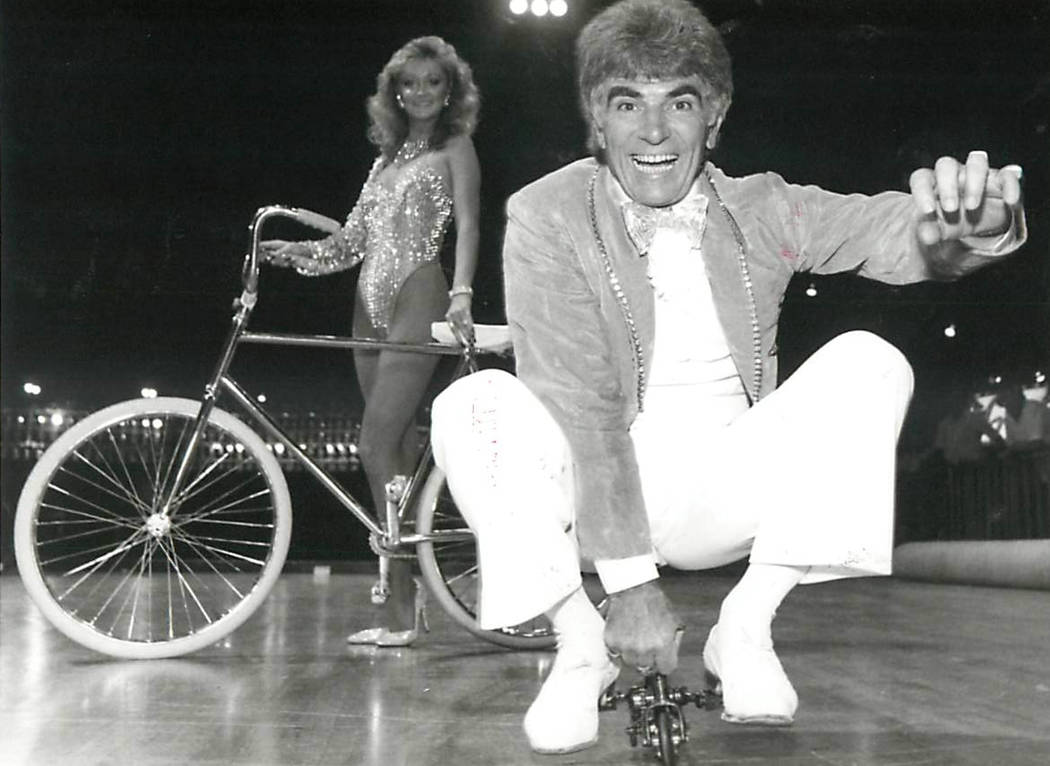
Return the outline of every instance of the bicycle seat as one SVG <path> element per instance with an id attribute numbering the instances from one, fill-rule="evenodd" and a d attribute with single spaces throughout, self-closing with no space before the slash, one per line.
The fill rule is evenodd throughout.
<path id="1" fill-rule="evenodd" d="M 507 351 L 511 346 L 508 326 L 503 324 L 496 325 L 490 324 L 474 324 L 476 348 L 482 351 L 500 353 Z M 445 345 L 456 346 L 460 345 L 446 322 L 432 322 L 431 329 L 431 335 L 434 340 Z"/>

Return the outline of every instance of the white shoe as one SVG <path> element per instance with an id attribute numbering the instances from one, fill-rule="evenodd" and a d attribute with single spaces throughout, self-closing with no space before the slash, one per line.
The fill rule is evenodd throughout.
<path id="1" fill-rule="evenodd" d="M 716 624 L 711 630 L 703 652 L 703 661 L 708 674 L 718 681 L 723 699 L 722 720 L 732 723 L 771 726 L 786 726 L 791 724 L 798 705 L 798 697 L 773 649 L 772 641 L 762 642 L 756 641 L 743 630 L 724 630 Z"/>
<path id="2" fill-rule="evenodd" d="M 616 680 L 620 668 L 604 655 L 600 660 L 587 658 L 577 652 L 567 649 L 559 649 L 552 668 L 539 693 L 527 712 L 524 721 L 524 729 L 533 750 L 538 753 L 547 754 L 568 753 L 584 749 L 596 743 L 598 738 L 599 718 L 598 702 L 600 695 Z"/>

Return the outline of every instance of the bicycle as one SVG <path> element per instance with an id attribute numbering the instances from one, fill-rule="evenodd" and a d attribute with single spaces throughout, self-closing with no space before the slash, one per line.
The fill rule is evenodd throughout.
<path id="1" fill-rule="evenodd" d="M 374 348 L 460 357 L 452 379 L 477 370 L 477 354 L 507 347 L 505 327 L 478 328 L 495 336 L 488 344 L 441 342 L 406 344 L 352 337 L 247 331 L 259 294 L 261 228 L 270 219 L 284 217 L 327 234 L 341 227 L 335 220 L 306 210 L 269 205 L 257 210 L 250 226 L 251 248 L 245 258 L 231 328 L 201 401 L 182 398 L 149 398 L 120 402 L 92 414 L 70 428 L 47 449 L 29 475 L 19 500 L 14 531 L 17 567 L 29 595 L 53 625 L 72 640 L 100 652 L 129 660 L 181 656 L 219 641 L 248 619 L 264 600 L 281 572 L 289 546 L 292 520 L 291 500 L 282 470 L 266 441 L 248 424 L 216 406 L 220 393 L 227 393 L 257 428 L 274 440 L 367 529 L 374 548 L 383 555 L 414 546 L 424 581 L 438 602 L 456 622 L 477 636 L 509 648 L 550 648 L 555 641 L 544 618 L 502 630 L 481 630 L 476 621 L 477 566 L 473 534 L 460 517 L 427 445 L 412 475 L 388 486 L 388 503 L 382 518 L 376 518 L 282 429 L 229 373 L 236 349 L 243 343 L 339 349 Z M 405 522 L 414 516 L 415 531 Z"/>

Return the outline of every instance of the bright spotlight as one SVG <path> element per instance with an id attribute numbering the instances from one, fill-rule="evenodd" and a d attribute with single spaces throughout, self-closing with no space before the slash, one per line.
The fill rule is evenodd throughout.
<path id="1" fill-rule="evenodd" d="M 957 334 L 957 330 L 955 324 L 950 324 L 943 329 L 944 336 L 948 338 L 955 338 Z"/>
<path id="2" fill-rule="evenodd" d="M 259 403 L 264 403 L 268 400 L 265 394 L 259 394 L 256 398 Z"/>
<path id="3" fill-rule="evenodd" d="M 539 17 L 545 16 L 549 10 L 548 0 L 532 0 L 530 7 L 530 9 L 533 15 Z"/>
<path id="4" fill-rule="evenodd" d="M 567 13 L 568 7 L 566 0 L 550 0 L 549 5 L 550 14 L 556 17 L 562 17 Z"/>
<path id="5" fill-rule="evenodd" d="M 814 284 L 810 283 L 805 292 L 807 296 L 812 298 L 817 296 L 818 292 Z"/>
<path id="6" fill-rule="evenodd" d="M 1035 382 L 1041 384 L 1046 382 L 1047 378 L 1046 374 L 1041 371 L 1037 371 L 1034 376 Z"/>
<path id="7" fill-rule="evenodd" d="M 528 0 L 510 0 L 509 4 L 509 8 L 512 13 L 516 15 L 521 15 L 527 12 L 529 5 Z"/>
<path id="8" fill-rule="evenodd" d="M 40 386 L 32 382 L 26 382 L 23 386 L 23 391 L 27 394 L 31 396 L 39 396 L 42 390 Z"/>
<path id="9" fill-rule="evenodd" d="M 143 398 L 156 398 L 158 394 L 157 390 L 153 388 L 149 387 L 145 387 L 141 389 L 140 393 Z"/>
<path id="10" fill-rule="evenodd" d="M 63 413 L 59 412 L 54 412 L 50 417 L 50 422 L 52 426 L 59 427 L 64 423 L 65 419 Z"/>

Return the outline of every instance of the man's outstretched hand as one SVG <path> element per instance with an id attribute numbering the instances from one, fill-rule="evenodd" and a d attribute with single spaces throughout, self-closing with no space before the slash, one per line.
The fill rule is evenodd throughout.
<path id="1" fill-rule="evenodd" d="M 940 157 L 933 168 L 922 168 L 913 172 L 910 178 L 911 193 L 920 214 L 917 232 L 920 241 L 927 247 L 972 236 L 991 236 L 1004 233 L 1010 226 L 1014 216 L 1021 208 L 1021 168 L 1017 165 L 1008 165 L 998 169 L 990 168 L 987 153 L 983 151 L 972 151 L 964 164 L 951 157 Z"/>
<path id="2" fill-rule="evenodd" d="M 657 671 L 666 674 L 670 673 L 676 668 L 678 659 L 678 646 L 684 626 L 675 614 L 668 599 L 656 581 L 652 581 L 612 594 L 606 619 L 605 640 L 608 649 L 614 656 L 619 655 L 623 666 L 637 668 L 645 672 Z"/>

